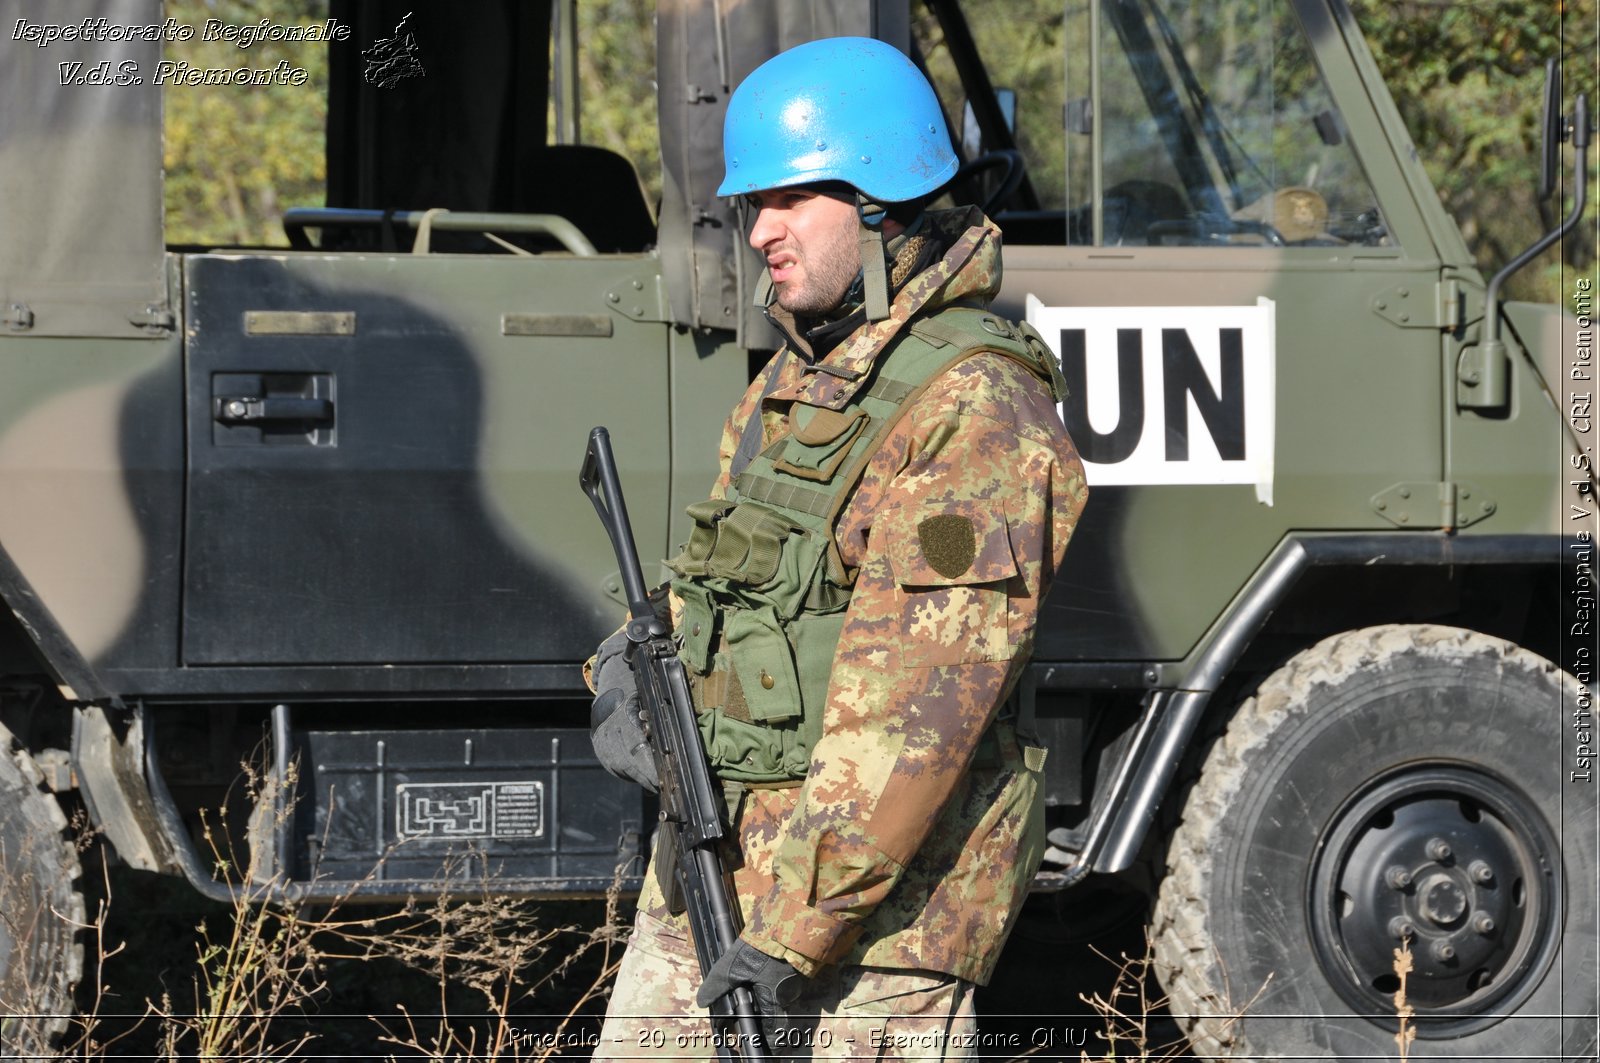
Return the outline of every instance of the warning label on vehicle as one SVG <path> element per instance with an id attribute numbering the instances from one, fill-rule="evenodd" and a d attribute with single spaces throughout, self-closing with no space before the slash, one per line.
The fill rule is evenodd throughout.
<path id="1" fill-rule="evenodd" d="M 544 835 L 544 783 L 536 781 L 503 782 L 421 783 L 400 784 L 396 789 L 397 833 L 400 839 L 449 839 L 538 838 Z"/>
<path id="2" fill-rule="evenodd" d="M 1051 307 L 1029 294 L 1026 316 L 1059 357 L 1070 393 L 1062 406 L 1062 418 L 1081 455 L 1089 485 L 1255 484 L 1258 501 L 1272 504 L 1275 433 L 1275 305 L 1266 298 L 1251 306 L 1150 307 Z"/>

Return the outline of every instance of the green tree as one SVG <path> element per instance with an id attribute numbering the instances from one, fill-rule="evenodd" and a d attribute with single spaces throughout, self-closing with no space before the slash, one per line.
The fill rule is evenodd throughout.
<path id="1" fill-rule="evenodd" d="M 311 25 L 327 17 L 327 0 L 167 0 L 165 15 L 195 30 L 190 40 L 166 43 L 163 58 L 198 69 L 273 68 L 281 61 L 307 72 L 303 85 L 190 85 L 170 82 L 164 86 L 166 237 L 169 243 L 208 245 L 286 245 L 280 219 L 286 207 L 321 205 L 325 200 L 324 132 L 328 83 L 327 43 L 296 41 L 258 41 L 243 49 L 233 40 L 204 41 L 206 21 L 217 18 L 227 25 L 257 26 L 264 18 L 277 25 Z"/>
<path id="2" fill-rule="evenodd" d="M 1578 92 L 1587 92 L 1596 104 L 1596 0 L 1352 0 L 1352 6 L 1443 204 L 1457 220 L 1482 269 L 1492 273 L 1553 226 L 1570 205 L 1558 194 L 1545 203 L 1536 199 L 1540 119 L 1545 59 L 1557 58 L 1563 70 L 1568 113 Z M 1507 284 L 1514 298 L 1556 301 L 1563 290 L 1562 272 L 1593 268 L 1594 194 L 1587 218 L 1559 255 L 1553 249 Z M 1569 144 L 1562 155 L 1569 176 L 1574 152 Z"/>
<path id="3" fill-rule="evenodd" d="M 578 6 L 578 42 L 580 89 L 580 138 L 586 143 L 606 147 L 633 161 L 638 169 L 651 204 L 659 203 L 661 191 L 660 148 L 657 126 L 654 33 L 655 0 L 581 0 Z M 556 129 L 553 115 L 550 128 Z"/>

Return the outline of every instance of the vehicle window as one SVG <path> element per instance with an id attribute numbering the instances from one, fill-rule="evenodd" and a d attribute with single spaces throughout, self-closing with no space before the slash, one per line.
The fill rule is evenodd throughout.
<path id="1" fill-rule="evenodd" d="M 994 88 L 1015 92 L 1014 137 L 1041 210 L 1059 212 L 1066 207 L 1064 127 L 1062 120 L 1065 90 L 1062 46 L 1064 22 L 1062 0 L 1007 0 L 1000 2 L 964 5 L 966 24 Z M 945 108 L 955 138 L 965 141 L 964 152 L 970 158 L 974 131 L 963 120 L 966 96 L 951 58 L 942 27 L 928 5 L 913 5 L 912 37 Z"/>
<path id="2" fill-rule="evenodd" d="M 1069 8 L 1067 36 L 1067 197 L 1078 207 L 1069 215 L 1068 240 L 1075 244 L 1170 246 L 1382 245 L 1390 242 L 1373 192 L 1286 0 L 1238 0 L 1195 5 L 1171 0 L 1098 0 L 1098 13 L 1086 3 Z M 1101 209 L 1093 210 L 1095 149 L 1099 150 Z"/>
<path id="3" fill-rule="evenodd" d="M 577 21 L 579 98 L 578 142 L 608 149 L 629 160 L 637 171 L 652 208 L 661 200 L 660 150 L 656 114 L 654 0 L 606 0 L 576 4 Z M 559 61 L 555 52 L 560 40 L 558 33 L 552 35 L 552 83 L 549 124 L 553 140 L 560 142 L 560 121 L 557 113 Z"/>
<path id="4" fill-rule="evenodd" d="M 287 246 L 281 218 L 286 207 L 323 205 L 325 197 L 324 129 L 327 112 L 329 42 L 282 39 L 282 27 L 320 26 L 328 17 L 328 0 L 270 0 L 252 4 L 240 0 L 166 0 L 167 22 L 187 32 L 164 42 L 161 66 L 143 74 L 162 89 L 165 133 L 165 233 L 168 244 L 214 246 Z"/>

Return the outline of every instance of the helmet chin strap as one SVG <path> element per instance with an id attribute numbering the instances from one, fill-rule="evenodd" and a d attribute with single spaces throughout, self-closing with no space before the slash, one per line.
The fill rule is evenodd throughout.
<path id="1" fill-rule="evenodd" d="M 864 308 L 868 322 L 877 322 L 889 318 L 889 287 L 882 227 L 888 216 L 887 208 L 870 200 L 858 191 L 856 200 L 860 224 L 858 245 L 862 267 Z"/>

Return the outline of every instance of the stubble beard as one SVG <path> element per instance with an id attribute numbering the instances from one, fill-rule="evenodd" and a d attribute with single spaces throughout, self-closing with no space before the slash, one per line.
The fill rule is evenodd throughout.
<path id="1" fill-rule="evenodd" d="M 793 315 L 822 316 L 838 308 L 854 283 L 860 271 L 859 253 L 856 234 L 853 230 L 829 242 L 828 246 L 804 254 L 801 259 L 803 267 L 800 283 L 787 281 L 777 284 L 775 294 L 778 305 Z"/>

